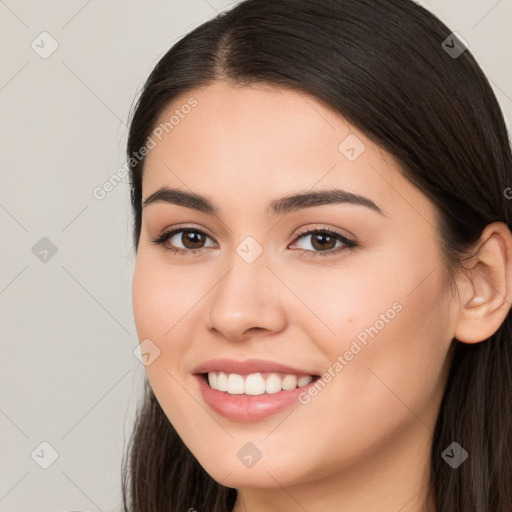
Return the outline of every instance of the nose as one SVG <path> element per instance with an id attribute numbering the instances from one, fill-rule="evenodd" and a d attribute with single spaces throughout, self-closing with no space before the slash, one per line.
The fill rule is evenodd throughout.
<path id="1" fill-rule="evenodd" d="M 235 253 L 230 261 L 231 265 L 211 291 L 207 308 L 206 319 L 207 328 L 229 340 L 243 340 L 256 335 L 263 336 L 281 331 L 286 326 L 286 314 L 284 305 L 285 295 L 285 287 L 267 266 L 267 262 L 263 255 L 251 263 L 247 263 Z"/>

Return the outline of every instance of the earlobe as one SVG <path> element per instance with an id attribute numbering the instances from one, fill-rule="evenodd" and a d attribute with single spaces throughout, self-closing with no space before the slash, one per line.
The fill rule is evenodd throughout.
<path id="1" fill-rule="evenodd" d="M 496 332 L 505 319 L 510 310 L 512 293 L 512 235 L 507 225 L 501 221 L 487 225 L 481 235 L 477 253 L 472 257 L 468 271 L 459 287 L 459 311 L 454 330 L 454 337 L 458 340 L 465 343 L 476 343 L 486 340 Z"/>

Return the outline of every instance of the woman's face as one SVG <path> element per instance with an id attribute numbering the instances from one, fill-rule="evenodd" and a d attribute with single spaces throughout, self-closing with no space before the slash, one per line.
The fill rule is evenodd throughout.
<path id="1" fill-rule="evenodd" d="M 448 370 L 447 353 L 453 338 L 453 300 L 443 279 L 434 208 L 428 198 L 401 175 L 396 162 L 341 116 L 308 95 L 289 90 L 261 86 L 235 87 L 220 82 L 181 96 L 159 119 L 168 125 L 153 132 L 143 178 L 143 203 L 162 187 L 200 196 L 211 205 L 171 193 L 148 202 L 143 209 L 141 233 L 133 280 L 133 308 L 138 335 L 147 355 L 146 373 L 160 405 L 186 445 L 212 477 L 229 487 L 285 487 L 342 474 L 354 475 L 367 464 L 400 459 L 408 474 L 426 458 Z M 284 197 L 323 192 L 329 195 L 292 200 Z M 222 390 L 211 389 L 202 373 L 215 370 L 212 383 Z M 177 231 L 161 244 L 151 241 L 170 231 Z"/>

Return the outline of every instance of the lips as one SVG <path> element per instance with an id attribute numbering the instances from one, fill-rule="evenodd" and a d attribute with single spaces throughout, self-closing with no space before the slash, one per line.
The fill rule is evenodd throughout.
<path id="1" fill-rule="evenodd" d="M 229 374 L 233 373 L 243 375 L 258 373 L 280 373 L 301 376 L 305 376 L 309 375 L 314 377 L 320 375 L 316 370 L 309 368 L 303 368 L 295 367 L 271 361 L 258 359 L 248 359 L 243 361 L 239 361 L 230 359 L 214 359 L 204 362 L 193 369 L 192 373 L 197 374 L 203 374 L 215 371 L 220 371 Z"/>
<path id="2" fill-rule="evenodd" d="M 217 413 L 232 420 L 247 422 L 260 420 L 277 413 L 298 402 L 299 395 L 315 384 L 320 375 L 314 370 L 291 366 L 271 361 L 252 359 L 241 361 L 225 359 L 217 359 L 204 362 L 194 369 L 194 376 L 200 391 L 206 403 Z M 248 390 L 248 379 L 260 380 L 267 376 L 266 391 L 262 387 L 262 383 L 253 382 Z M 269 380 L 286 376 L 282 382 L 284 386 L 275 386 Z M 222 391 L 224 384 L 220 385 L 220 380 L 227 378 L 226 390 Z M 209 385 L 208 379 L 215 385 Z M 293 381 L 288 387 L 287 381 Z M 237 382 L 230 383 L 230 379 Z M 301 380 L 303 385 L 298 385 Z"/>

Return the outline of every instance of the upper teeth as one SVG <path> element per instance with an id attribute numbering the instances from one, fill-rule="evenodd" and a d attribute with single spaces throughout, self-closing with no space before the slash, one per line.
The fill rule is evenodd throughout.
<path id="1" fill-rule="evenodd" d="M 255 373 L 244 376 L 239 374 L 227 374 L 223 372 L 208 372 L 208 381 L 212 389 L 226 392 L 230 394 L 237 394 L 260 395 L 264 393 L 276 393 L 282 390 L 292 390 L 309 384 L 314 378 L 309 375 L 298 376 L 289 374 L 283 374 L 282 377 L 277 373 L 267 374 Z"/>

